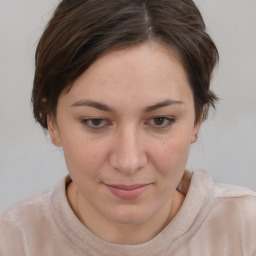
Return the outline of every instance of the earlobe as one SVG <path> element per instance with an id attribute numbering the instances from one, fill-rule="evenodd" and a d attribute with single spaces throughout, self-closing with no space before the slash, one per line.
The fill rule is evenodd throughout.
<path id="1" fill-rule="evenodd" d="M 191 139 L 191 144 L 195 143 L 198 139 L 198 136 L 201 125 L 203 121 L 204 111 L 205 110 L 203 110 L 200 116 L 200 117 L 196 123 L 195 123 L 192 136 Z"/>
<path id="2" fill-rule="evenodd" d="M 201 124 L 201 120 L 196 124 L 195 125 L 193 131 L 193 133 L 191 139 L 191 144 L 195 143 L 198 139 L 198 135 L 200 128 Z"/>
<path id="3" fill-rule="evenodd" d="M 198 137 L 198 130 L 195 129 L 193 133 L 193 135 L 191 139 L 191 144 L 195 143 L 197 141 Z"/>
<path id="4" fill-rule="evenodd" d="M 60 136 L 59 131 L 55 118 L 51 117 L 52 116 L 47 116 L 48 131 L 52 142 L 53 144 L 59 147 L 63 146 L 62 145 Z"/>

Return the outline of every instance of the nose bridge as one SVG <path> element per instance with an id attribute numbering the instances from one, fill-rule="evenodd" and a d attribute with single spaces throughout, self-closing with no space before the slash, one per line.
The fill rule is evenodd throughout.
<path id="1" fill-rule="evenodd" d="M 147 160 L 146 151 L 145 153 L 143 142 L 138 130 L 134 125 L 128 125 L 117 130 L 116 141 L 115 146 L 111 155 L 111 162 L 114 168 L 118 170 L 127 174 L 131 174 L 142 168 L 146 164 Z"/>

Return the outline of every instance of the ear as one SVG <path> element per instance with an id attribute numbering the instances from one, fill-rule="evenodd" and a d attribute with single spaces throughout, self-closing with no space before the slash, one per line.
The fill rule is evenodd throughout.
<path id="1" fill-rule="evenodd" d="M 194 124 L 193 133 L 191 139 L 191 144 L 195 143 L 197 141 L 199 132 L 203 119 L 203 112 L 200 116 L 199 121 L 198 119 L 197 123 Z"/>
<path id="2" fill-rule="evenodd" d="M 53 116 L 49 116 L 48 114 L 47 119 L 48 130 L 52 143 L 57 146 L 60 147 L 62 146 L 60 134 L 57 124 L 56 120 Z"/>
<path id="3" fill-rule="evenodd" d="M 191 144 L 195 143 L 196 142 L 198 138 L 198 134 L 200 129 L 201 122 L 197 122 L 199 123 L 196 123 L 193 129 L 193 133 L 191 139 Z"/>

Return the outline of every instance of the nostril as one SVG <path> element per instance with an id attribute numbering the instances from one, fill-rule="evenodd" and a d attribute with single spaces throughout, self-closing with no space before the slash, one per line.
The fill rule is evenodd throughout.
<path id="1" fill-rule="evenodd" d="M 121 172 L 128 174 L 132 174 L 140 170 L 145 166 L 147 162 L 147 158 L 146 154 L 142 153 L 136 154 L 126 154 L 121 154 L 121 152 L 118 152 L 111 154 L 110 161 L 111 167 Z"/>
<path id="2" fill-rule="evenodd" d="M 142 169 L 146 165 L 147 161 L 147 154 L 146 156 L 144 145 L 140 131 L 135 124 L 128 123 L 124 124 L 124 122 L 118 129 L 115 138 L 113 142 L 113 147 L 110 154 L 110 163 L 113 168 L 121 172 L 128 174 L 132 174 L 137 171 Z"/>

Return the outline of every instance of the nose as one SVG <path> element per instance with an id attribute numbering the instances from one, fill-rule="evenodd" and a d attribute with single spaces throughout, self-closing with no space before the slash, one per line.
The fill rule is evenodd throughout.
<path id="1" fill-rule="evenodd" d="M 127 175 L 131 175 L 140 170 L 146 165 L 147 161 L 147 155 L 145 149 L 145 144 L 144 146 L 142 135 L 141 137 L 135 129 L 126 127 L 125 129 L 118 131 L 115 137 L 115 141 L 113 149 L 110 155 L 110 163 L 113 168 Z"/>

